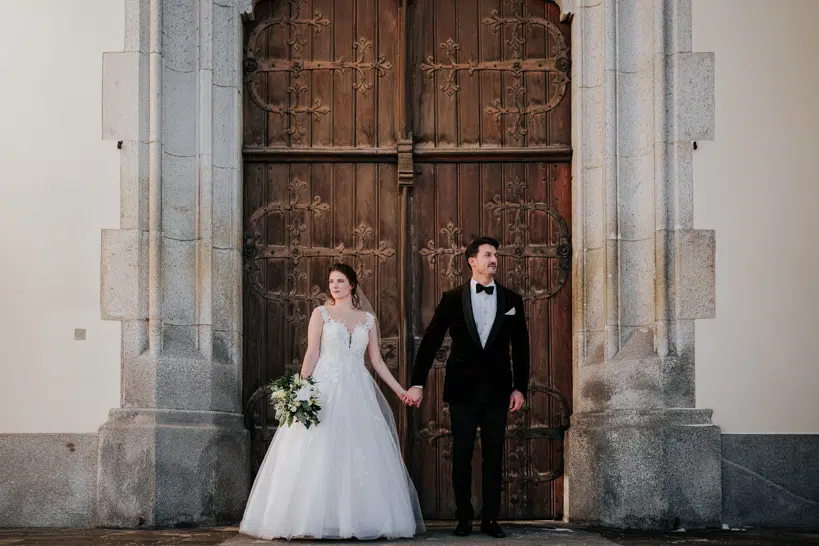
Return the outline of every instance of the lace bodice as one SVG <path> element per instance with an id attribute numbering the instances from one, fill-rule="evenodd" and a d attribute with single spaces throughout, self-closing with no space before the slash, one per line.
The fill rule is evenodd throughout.
<path id="1" fill-rule="evenodd" d="M 369 343 L 369 332 L 374 324 L 375 318 L 372 314 L 365 312 L 366 319 L 362 322 L 353 326 L 349 327 L 342 322 L 332 318 L 324 306 L 320 306 L 319 309 L 324 321 L 321 339 L 320 352 L 320 359 L 331 355 L 337 358 L 352 357 L 363 359 Z"/>

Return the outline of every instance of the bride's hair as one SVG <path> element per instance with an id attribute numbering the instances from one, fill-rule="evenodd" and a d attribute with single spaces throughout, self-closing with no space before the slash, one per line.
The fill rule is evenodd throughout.
<path id="1" fill-rule="evenodd" d="M 351 285 L 351 296 L 353 309 L 362 310 L 360 299 L 357 291 L 358 287 L 357 273 L 354 268 L 346 264 L 340 263 L 336 263 L 331 266 L 328 275 L 333 272 L 338 272 L 344 275 Z M 328 301 L 332 304 L 336 303 L 331 294 L 328 294 Z"/>

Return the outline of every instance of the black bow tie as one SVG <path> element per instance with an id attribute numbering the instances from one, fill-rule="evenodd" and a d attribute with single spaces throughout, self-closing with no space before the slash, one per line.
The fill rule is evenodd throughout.
<path id="1" fill-rule="evenodd" d="M 493 286 L 485 286 L 481 284 L 476 284 L 476 293 L 480 293 L 484 291 L 489 295 L 493 295 L 495 287 Z"/>

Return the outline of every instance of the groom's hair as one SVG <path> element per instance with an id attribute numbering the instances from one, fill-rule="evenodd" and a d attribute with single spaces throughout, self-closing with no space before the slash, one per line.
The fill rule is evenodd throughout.
<path id="1" fill-rule="evenodd" d="M 496 239 L 489 237 L 484 236 L 476 239 L 471 242 L 466 248 L 465 253 L 465 258 L 467 261 L 468 266 L 469 264 L 468 259 L 470 258 L 476 257 L 479 251 L 480 246 L 485 245 L 491 245 L 497 250 L 500 245 Z"/>

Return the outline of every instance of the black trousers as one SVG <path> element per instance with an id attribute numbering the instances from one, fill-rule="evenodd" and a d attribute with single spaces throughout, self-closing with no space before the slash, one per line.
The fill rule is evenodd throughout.
<path id="1" fill-rule="evenodd" d="M 505 433 L 509 401 L 490 400 L 483 396 L 478 396 L 475 401 L 468 403 L 453 403 L 449 404 L 453 439 L 452 464 L 452 475 L 456 504 L 456 516 L 459 521 L 474 519 L 474 510 L 471 502 L 472 490 L 472 464 L 477 428 L 481 430 L 482 476 L 482 517 L 484 521 L 495 520 L 499 517 L 503 476 L 503 460 L 505 449 Z"/>

